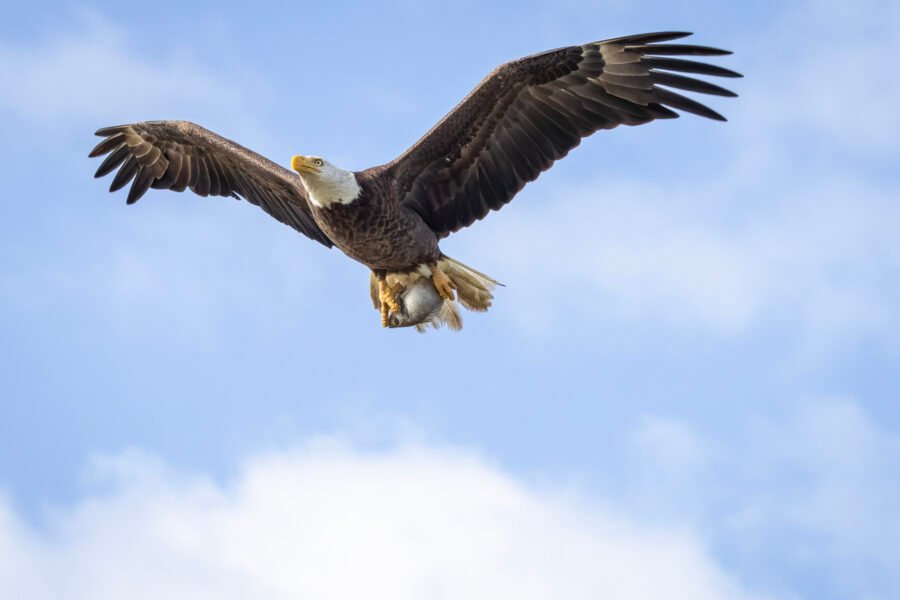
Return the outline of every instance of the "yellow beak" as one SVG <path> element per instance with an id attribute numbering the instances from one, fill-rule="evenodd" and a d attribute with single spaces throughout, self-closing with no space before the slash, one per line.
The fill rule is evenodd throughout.
<path id="1" fill-rule="evenodd" d="M 291 164 L 291 168 L 299 173 L 300 172 L 310 172 L 314 173 L 319 171 L 319 168 L 315 166 L 312 160 L 305 156 L 299 155 L 292 156 Z"/>

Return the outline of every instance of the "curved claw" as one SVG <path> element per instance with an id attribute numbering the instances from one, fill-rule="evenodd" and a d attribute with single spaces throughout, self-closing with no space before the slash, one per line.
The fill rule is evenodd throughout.
<path id="1" fill-rule="evenodd" d="M 389 308 L 386 303 L 382 303 L 380 310 L 381 320 L 381 324 L 383 328 L 387 328 L 389 324 Z"/>
<path id="2" fill-rule="evenodd" d="M 432 268 L 432 280 L 435 288 L 440 296 L 445 300 L 454 301 L 455 299 L 454 291 L 457 287 L 453 280 L 437 265 Z"/>
<path id="3" fill-rule="evenodd" d="M 390 288 L 384 280 L 378 280 L 378 292 L 381 305 L 380 309 L 381 315 L 381 322 L 383 327 L 388 327 L 389 321 L 389 316 L 390 312 L 398 313 L 403 312 L 397 299 L 395 291 Z"/>

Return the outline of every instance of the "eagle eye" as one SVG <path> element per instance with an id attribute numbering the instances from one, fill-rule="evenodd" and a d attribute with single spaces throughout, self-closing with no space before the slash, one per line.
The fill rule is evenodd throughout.
<path id="1" fill-rule="evenodd" d="M 323 162 L 321 159 L 316 159 L 314 162 L 315 165 L 319 167 L 322 167 L 324 163 Z"/>

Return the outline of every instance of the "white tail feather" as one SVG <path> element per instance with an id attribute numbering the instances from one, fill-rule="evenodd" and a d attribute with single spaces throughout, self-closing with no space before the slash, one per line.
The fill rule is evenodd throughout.
<path id="1" fill-rule="evenodd" d="M 501 284 L 492 278 L 454 259 L 445 256 L 438 263 L 439 267 L 446 273 L 457 286 L 457 293 L 460 303 L 467 309 L 481 312 L 486 311 L 491 305 L 493 298 L 492 292 L 495 287 Z"/>

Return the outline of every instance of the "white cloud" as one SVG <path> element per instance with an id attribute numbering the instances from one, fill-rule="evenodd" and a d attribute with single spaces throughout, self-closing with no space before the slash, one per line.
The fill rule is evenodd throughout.
<path id="1" fill-rule="evenodd" d="M 835 599 L 853 591 L 864 597 L 881 597 L 897 581 L 892 567 L 900 557 L 900 489 L 892 475 L 900 459 L 900 438 L 879 427 L 855 401 L 825 399 L 795 404 L 782 418 L 748 416 L 745 429 L 722 434 L 652 414 L 638 424 L 621 454 L 624 476 L 603 494 L 590 496 L 545 480 L 542 488 L 518 481 L 471 452 L 416 442 L 380 451 L 358 450 L 335 438 L 321 438 L 303 446 L 252 457 L 226 482 L 175 471 L 139 451 L 95 459 L 88 473 L 89 493 L 72 507 L 48 512 L 40 529 L 29 525 L 0 499 L 0 588 L 15 596 L 32 599 L 177 598 L 443 598 L 521 597 L 526 598 L 742 598 L 763 590 L 784 598 L 800 590 Z M 811 570 L 818 573 L 815 583 L 802 579 Z"/>
<path id="2" fill-rule="evenodd" d="M 185 54 L 167 44 L 157 45 L 158 55 L 141 57 L 133 48 L 126 32 L 96 14 L 82 12 L 73 18 L 73 25 L 65 33 L 49 36 L 38 44 L 19 45 L 0 42 L 0 101 L 0 107 L 34 122 L 54 124 L 69 120 L 86 120 L 105 125 L 151 118 L 172 118 L 173 112 L 202 107 L 204 113 L 238 114 L 244 99 L 240 86 L 195 63 Z"/>
<path id="3" fill-rule="evenodd" d="M 326 250 L 273 220 L 256 207 L 230 198 L 179 197 L 165 203 L 150 197 L 140 205 L 125 209 L 112 227 L 107 223 L 92 224 L 80 234 L 91 242 L 72 247 L 68 254 L 55 257 L 51 264 L 25 262 L 0 277 L 0 290 L 4 290 L 6 300 L 19 310 L 56 305 L 61 297 L 116 334 L 145 339 L 163 339 L 180 344 L 206 346 L 219 341 L 219 331 L 235 332 L 234 321 L 266 336 L 287 326 L 298 328 L 297 315 L 315 305 L 322 283 L 323 269 L 314 258 L 325 256 Z"/>
<path id="4" fill-rule="evenodd" d="M 752 98 L 757 105 L 754 114 L 771 126 L 790 133 L 798 132 L 797 126 L 805 127 L 804 137 L 826 134 L 831 142 L 846 150 L 866 155 L 887 152 L 899 148 L 896 132 L 900 127 L 900 117 L 895 108 L 900 102 L 900 81 L 890 76 L 883 57 L 896 56 L 900 51 L 900 6 L 890 0 L 865 0 L 852 4 L 837 0 L 813 0 L 793 5 L 765 39 L 766 47 L 759 51 L 763 58 L 752 76 L 763 78 L 764 92 Z"/>
<path id="5" fill-rule="evenodd" d="M 748 595 L 713 561 L 691 533 L 681 529 L 642 526 L 601 505 L 588 505 L 573 498 L 532 490 L 475 457 L 462 451 L 412 446 L 379 453 L 359 453 L 331 440 L 251 459 L 227 485 L 171 472 L 151 459 L 134 453 L 95 462 L 93 472 L 105 485 L 70 510 L 57 511 L 43 532 L 25 525 L 6 504 L 0 504 L 0 587 L 13 597 L 32 599 L 179 598 L 501 598 L 740 598 Z"/>
<path id="6" fill-rule="evenodd" d="M 666 490 L 666 503 L 674 503 L 687 497 L 692 497 L 696 479 L 705 474 L 710 467 L 711 457 L 716 451 L 712 444 L 681 423 L 656 416 L 646 416 L 633 433 L 626 454 L 630 459 L 629 485 L 636 491 L 629 500 L 633 506 L 644 507 L 648 502 L 650 511 L 655 510 L 655 503 L 659 501 L 659 495 L 650 491 L 654 490 Z"/>
<path id="7" fill-rule="evenodd" d="M 735 519 L 736 531 L 750 535 L 764 522 L 770 527 L 786 527 L 803 534 L 797 538 L 816 541 L 797 553 L 838 564 L 855 562 L 890 570 L 900 559 L 900 485 L 894 476 L 900 461 L 900 437 L 879 427 L 856 403 L 846 400 L 824 400 L 803 404 L 784 424 L 756 423 L 749 429 L 758 450 L 739 461 L 774 485 L 778 477 L 784 477 L 786 465 L 794 478 L 776 495 L 764 488 L 757 489 L 746 501 L 753 509 L 744 514 L 745 519 Z"/>
<path id="8" fill-rule="evenodd" d="M 522 298 L 521 323 L 532 322 L 535 298 L 556 309 L 543 312 L 541 319 L 553 326 L 572 319 L 600 324 L 626 320 L 704 329 L 720 335 L 742 334 L 763 323 L 779 323 L 798 330 L 806 344 L 821 348 L 867 336 L 892 339 L 899 330 L 894 307 L 900 299 L 900 289 L 893 283 L 900 272 L 900 253 L 894 241 L 900 228 L 900 211 L 890 194 L 864 183 L 827 180 L 807 189 L 783 190 L 784 201 L 762 203 L 750 214 L 740 211 L 761 190 L 729 191 L 718 185 L 699 189 L 627 182 L 589 186 L 533 202 L 531 211 L 506 213 L 503 227 L 496 227 L 489 239 L 469 238 L 476 248 L 464 254 L 489 257 L 494 265 L 478 265 L 503 280 L 513 280 L 516 297 Z M 516 308 L 511 293 L 501 299 Z M 719 207 L 711 208 L 709 198 L 719 198 Z"/>
<path id="9" fill-rule="evenodd" d="M 885 592 L 897 583 L 896 565 L 900 559 L 900 486 L 895 475 L 900 459 L 900 436 L 879 426 L 859 404 L 851 400 L 826 398 L 790 405 L 783 416 L 747 417 L 739 431 L 703 431 L 678 419 L 648 417 L 633 434 L 625 462 L 629 474 L 622 484 L 621 501 L 637 509 L 644 519 L 666 521 L 675 518 L 692 520 L 716 549 L 731 558 L 730 562 L 743 577 L 771 589 L 806 589 L 828 597 L 891 597 Z M 797 583 L 804 570 L 818 573 L 815 583 Z"/>

